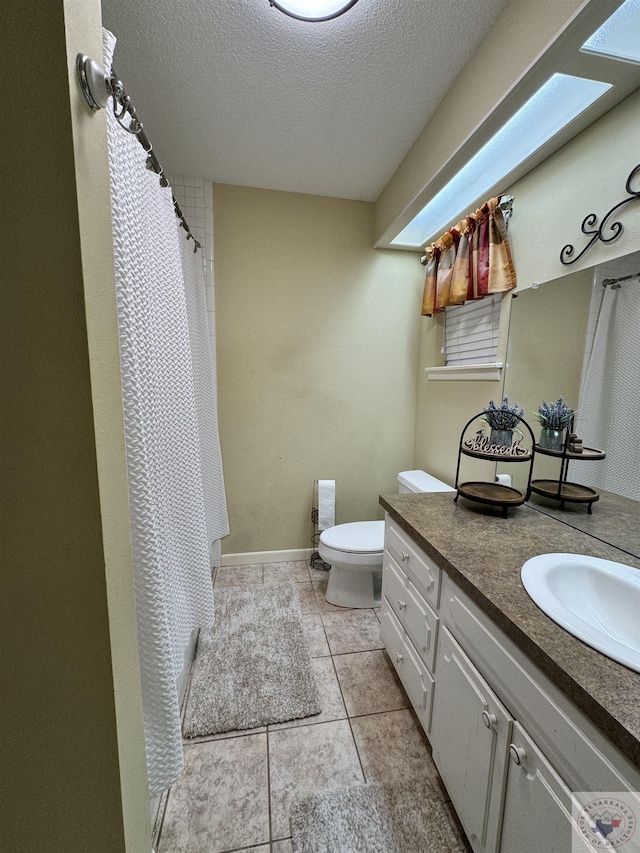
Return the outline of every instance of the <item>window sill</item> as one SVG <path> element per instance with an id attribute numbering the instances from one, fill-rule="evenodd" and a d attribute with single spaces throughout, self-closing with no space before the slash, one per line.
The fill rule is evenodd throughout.
<path id="1" fill-rule="evenodd" d="M 486 363 L 484 364 L 462 365 L 435 367 L 426 368 L 425 371 L 429 380 L 441 380 L 450 381 L 454 380 L 473 381 L 495 381 L 500 380 L 503 363 Z"/>

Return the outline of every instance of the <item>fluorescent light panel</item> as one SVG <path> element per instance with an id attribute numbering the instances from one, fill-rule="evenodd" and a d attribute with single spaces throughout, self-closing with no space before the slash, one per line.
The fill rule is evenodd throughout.
<path id="1" fill-rule="evenodd" d="M 607 55 L 615 59 L 634 62 L 640 62 L 640 0 L 626 0 L 583 45 L 581 50 L 587 52 Z"/>
<path id="2" fill-rule="evenodd" d="M 558 73 L 552 76 L 511 118 L 397 236 L 391 243 L 419 247 L 440 231 L 455 217 L 465 215 L 472 204 L 559 132 L 611 88 L 611 84 Z"/>

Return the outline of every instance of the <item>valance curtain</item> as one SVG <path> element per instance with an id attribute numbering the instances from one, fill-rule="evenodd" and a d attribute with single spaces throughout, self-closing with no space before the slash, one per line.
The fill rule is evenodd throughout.
<path id="1" fill-rule="evenodd" d="M 445 307 L 462 304 L 468 300 L 480 299 L 485 296 L 510 290 L 516 286 L 517 282 L 503 215 L 499 206 L 500 197 L 490 199 L 480 208 L 443 234 L 441 238 L 425 250 L 427 260 L 422 315 L 430 316 L 443 311 Z"/>

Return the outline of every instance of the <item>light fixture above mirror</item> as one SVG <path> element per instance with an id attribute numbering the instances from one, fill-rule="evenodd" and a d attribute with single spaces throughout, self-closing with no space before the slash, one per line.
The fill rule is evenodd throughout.
<path id="1" fill-rule="evenodd" d="M 358 1 L 355 0 L 321 0 L 269 0 L 271 6 L 291 17 L 301 21 L 316 22 L 327 21 L 338 17 L 346 12 Z"/>

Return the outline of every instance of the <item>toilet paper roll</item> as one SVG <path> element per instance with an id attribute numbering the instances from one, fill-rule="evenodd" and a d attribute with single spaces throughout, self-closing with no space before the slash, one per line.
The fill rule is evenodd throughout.
<path id="1" fill-rule="evenodd" d="M 496 483 L 506 486 L 511 487 L 512 482 L 511 475 L 507 474 L 497 474 L 496 477 Z"/>
<path id="2" fill-rule="evenodd" d="M 335 480 L 318 480 L 318 528 L 321 532 L 335 525 Z"/>

